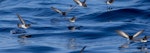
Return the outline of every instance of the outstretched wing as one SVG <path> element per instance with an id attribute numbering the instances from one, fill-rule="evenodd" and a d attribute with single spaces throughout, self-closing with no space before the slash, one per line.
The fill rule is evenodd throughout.
<path id="1" fill-rule="evenodd" d="M 85 45 L 80 51 L 80 53 L 84 53 L 83 52 L 86 47 Z"/>
<path id="2" fill-rule="evenodd" d="M 58 9 L 54 7 L 50 7 L 53 8 L 51 9 L 57 12 L 58 13 L 63 14 L 61 13 L 63 12 Z"/>
<path id="3" fill-rule="evenodd" d="M 123 37 L 128 38 L 129 38 L 129 35 L 128 35 L 124 32 L 120 30 L 116 30 L 117 33 Z"/>
<path id="4" fill-rule="evenodd" d="M 24 23 L 25 25 L 25 22 L 19 14 L 16 14 L 19 19 L 23 25 Z"/>
<path id="5" fill-rule="evenodd" d="M 140 30 L 142 31 L 138 31 L 135 35 L 134 33 L 133 38 L 139 36 L 142 32 L 143 34 L 144 30 Z"/>
<path id="6" fill-rule="evenodd" d="M 80 0 L 74 0 L 74 2 L 81 6 L 82 6 L 82 4 Z"/>

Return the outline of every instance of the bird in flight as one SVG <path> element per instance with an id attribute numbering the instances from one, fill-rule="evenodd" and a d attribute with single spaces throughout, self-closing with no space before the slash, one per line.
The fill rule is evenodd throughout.
<path id="1" fill-rule="evenodd" d="M 140 34 L 144 32 L 144 30 L 141 30 L 136 33 L 132 36 L 130 36 L 124 32 L 120 30 L 116 30 L 117 33 L 123 37 L 128 39 L 129 40 L 133 40 L 134 42 L 134 38 L 140 35 Z"/>
<path id="2" fill-rule="evenodd" d="M 22 24 L 17 24 L 19 28 L 21 28 L 25 29 L 29 28 L 31 24 L 26 24 L 22 17 L 18 14 L 16 14 L 19 19 L 21 23 Z"/>

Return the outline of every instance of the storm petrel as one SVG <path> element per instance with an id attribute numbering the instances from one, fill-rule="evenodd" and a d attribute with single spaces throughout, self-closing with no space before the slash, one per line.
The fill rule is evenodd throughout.
<path id="1" fill-rule="evenodd" d="M 128 39 L 129 40 L 130 40 L 134 41 L 134 38 L 138 36 L 142 33 L 143 33 L 144 30 L 141 30 L 136 33 L 132 36 L 130 36 L 124 32 L 120 30 L 116 30 L 117 33 L 123 37 Z"/>
<path id="2" fill-rule="evenodd" d="M 19 19 L 21 22 L 21 24 L 17 24 L 19 28 L 21 28 L 26 29 L 30 27 L 30 24 L 26 24 L 25 22 L 19 14 L 16 14 Z"/>
<path id="3" fill-rule="evenodd" d="M 142 37 L 144 38 L 134 39 L 134 41 L 139 41 L 145 43 L 143 42 L 148 42 L 148 38 L 150 37 L 147 36 Z"/>

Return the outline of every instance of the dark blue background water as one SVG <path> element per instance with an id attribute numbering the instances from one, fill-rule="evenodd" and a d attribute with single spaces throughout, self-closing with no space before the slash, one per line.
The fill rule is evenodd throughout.
<path id="1" fill-rule="evenodd" d="M 59 9 L 64 10 L 70 8 L 70 5 L 77 5 L 71 0 L 0 0 L 0 53 L 79 53 L 83 46 L 87 46 L 87 47 L 83 53 L 141 53 L 146 51 L 142 51 L 136 47 L 139 47 L 140 43 L 136 43 L 132 44 L 129 48 L 125 49 L 118 49 L 118 47 L 125 43 L 126 39 L 118 35 L 115 31 L 116 30 L 122 30 L 132 35 L 133 34 L 140 30 L 144 29 L 145 31 L 139 36 L 143 37 L 145 35 L 150 35 L 150 6 L 150 0 L 115 0 L 115 2 L 111 5 L 106 5 L 105 0 L 87 0 L 87 4 L 88 6 L 87 8 L 81 7 L 79 6 L 70 12 L 68 14 L 66 18 L 71 18 L 71 17 L 76 15 L 77 19 L 75 23 L 71 23 L 70 24 L 68 20 L 63 19 L 64 17 L 60 15 L 53 11 L 50 7 L 53 6 Z M 16 24 L 20 22 L 19 21 L 16 15 L 16 13 L 20 14 L 27 23 L 32 23 L 31 28 L 27 29 L 26 32 L 28 33 L 18 34 L 13 34 L 9 32 L 16 29 L 18 29 Z M 79 27 L 81 28 L 73 31 L 67 29 L 67 27 L 71 25 L 72 26 Z M 25 34 L 26 35 L 30 35 L 33 37 L 29 38 L 23 39 L 17 37 Z M 113 9 L 108 9 L 108 7 L 110 7 Z"/>

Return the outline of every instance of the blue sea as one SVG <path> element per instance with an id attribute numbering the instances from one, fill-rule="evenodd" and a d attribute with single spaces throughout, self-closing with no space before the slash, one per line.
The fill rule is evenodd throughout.
<path id="1" fill-rule="evenodd" d="M 126 45 L 128 47 L 126 48 L 120 48 L 120 46 L 124 45 L 128 42 L 126 39 L 117 34 L 115 30 L 121 30 L 130 35 L 134 35 L 137 31 L 144 30 L 144 32 L 137 37 L 140 38 L 146 36 L 144 35 L 150 36 L 150 0 L 115 0 L 111 5 L 107 5 L 105 0 L 86 0 L 87 6 L 88 7 L 84 7 L 78 6 L 69 12 L 68 11 L 67 16 L 63 16 L 58 13 L 57 13 L 51 9 L 52 6 L 59 9 L 63 11 L 65 11 L 71 7 L 72 6 L 76 6 L 77 4 L 72 0 L 0 0 L 0 53 L 80 53 L 80 51 L 85 45 L 86 47 L 82 53 L 149 53 L 150 51 L 150 45 L 149 40 L 147 43 L 143 43 L 137 42 L 130 44 Z M 31 24 L 31 28 L 25 29 L 18 28 L 17 24 L 20 23 L 20 22 L 16 14 L 20 14 L 20 16 L 24 19 L 26 23 Z M 76 22 L 72 23 L 70 23 L 68 19 L 73 18 L 71 17 L 76 16 Z M 144 47 L 143 44 L 147 44 Z M 28 37 L 23 37 L 25 36 L 30 36 Z"/>

